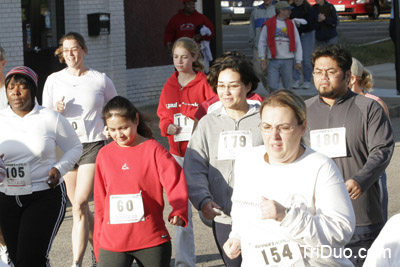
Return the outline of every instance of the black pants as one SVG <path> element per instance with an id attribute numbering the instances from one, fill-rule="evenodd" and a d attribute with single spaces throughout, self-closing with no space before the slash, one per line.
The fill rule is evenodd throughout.
<path id="1" fill-rule="evenodd" d="M 212 226 L 215 241 L 218 248 L 220 254 L 224 262 L 225 266 L 230 267 L 240 267 L 241 265 L 242 259 L 241 255 L 234 259 L 230 259 L 225 253 L 223 249 L 223 247 L 224 243 L 228 240 L 229 236 L 230 233 L 232 229 L 231 225 L 227 224 L 223 224 L 213 221 Z"/>
<path id="2" fill-rule="evenodd" d="M 390 19 L 389 26 L 389 33 L 391 38 L 394 43 L 395 41 L 395 32 L 394 27 L 395 29 L 394 24 L 394 19 Z"/>
<path id="3" fill-rule="evenodd" d="M 368 249 L 370 248 L 372 244 L 379 234 L 383 226 L 376 230 L 369 233 L 364 233 L 360 234 L 354 233 L 351 239 L 347 245 L 344 247 L 351 249 L 352 253 L 352 257 L 348 259 L 353 263 L 355 267 L 362 267 L 365 261 L 365 258 L 367 254 Z"/>
<path id="4" fill-rule="evenodd" d="M 10 196 L 0 193 L 0 224 L 9 254 L 10 258 L 16 267 L 34 267 L 49 266 L 49 256 L 51 245 L 64 218 L 66 205 L 66 191 L 64 183 L 62 183 L 54 189 L 35 192 L 29 195 L 15 196 Z"/>
<path id="5" fill-rule="evenodd" d="M 171 246 L 171 241 L 168 241 L 157 246 L 139 250 L 124 252 L 114 252 L 106 250 L 100 248 L 99 252 L 99 256 L 98 267 L 131 267 L 134 259 L 140 267 L 169 267 L 170 265 L 172 249 Z"/>

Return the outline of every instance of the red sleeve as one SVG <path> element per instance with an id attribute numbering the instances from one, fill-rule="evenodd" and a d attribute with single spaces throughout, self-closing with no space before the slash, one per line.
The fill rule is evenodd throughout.
<path id="1" fill-rule="evenodd" d="M 175 16 L 173 17 L 172 17 L 168 23 L 164 33 L 164 45 L 166 45 L 168 43 L 173 43 L 176 38 L 175 36 L 176 36 Z"/>
<path id="2" fill-rule="evenodd" d="M 208 27 L 212 33 L 210 36 L 203 36 L 202 38 L 203 40 L 207 40 L 209 41 L 214 37 L 214 33 L 215 33 L 214 27 L 211 21 L 205 16 L 204 17 L 204 25 Z"/>
<path id="3" fill-rule="evenodd" d="M 161 92 L 160 97 L 159 104 L 157 110 L 157 114 L 160 119 L 159 124 L 160 131 L 162 136 L 168 136 L 167 131 L 169 125 L 174 123 L 173 122 L 173 117 L 170 113 L 166 106 L 165 95 L 166 87 L 165 85 Z"/>
<path id="4" fill-rule="evenodd" d="M 211 86 L 207 83 L 207 89 L 205 91 L 205 95 L 207 100 L 214 97 L 215 95 L 216 97 L 216 94 L 213 90 Z"/>
<path id="5" fill-rule="evenodd" d="M 99 256 L 99 244 L 102 224 L 104 219 L 104 203 L 106 196 L 105 184 L 101 166 L 102 157 L 101 156 L 101 150 L 97 157 L 95 167 L 94 193 L 94 212 L 95 210 L 94 224 L 93 243 L 94 251 L 97 261 Z"/>
<path id="6" fill-rule="evenodd" d="M 162 151 L 163 150 L 158 158 L 158 167 L 159 171 L 160 181 L 164 189 L 169 203 L 172 208 L 172 210 L 168 217 L 168 221 L 175 216 L 181 217 L 184 222 L 184 226 L 186 227 L 188 222 L 188 195 L 187 186 L 183 170 L 173 157 L 165 148 L 161 147 Z"/>
<path id="7" fill-rule="evenodd" d="M 204 116 L 207 114 L 207 109 L 208 111 L 209 106 L 218 101 L 219 101 L 219 98 L 217 94 L 216 96 L 214 92 L 213 91 L 214 95 L 210 98 L 209 98 L 205 101 L 199 105 L 198 109 L 195 114 L 195 118 L 198 120 L 199 120 Z"/>
<path id="8" fill-rule="evenodd" d="M 256 93 L 252 93 L 248 95 L 247 98 L 247 99 L 256 100 L 260 101 L 262 103 L 264 99 L 264 98 Z"/>

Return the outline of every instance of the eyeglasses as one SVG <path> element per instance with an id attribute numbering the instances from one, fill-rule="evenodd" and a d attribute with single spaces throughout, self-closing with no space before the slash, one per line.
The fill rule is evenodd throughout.
<path id="1" fill-rule="evenodd" d="M 69 49 L 64 49 L 63 47 L 63 53 L 68 54 L 71 52 L 75 53 L 79 51 L 80 49 L 80 47 L 73 47 Z"/>
<path id="2" fill-rule="evenodd" d="M 336 70 L 332 69 L 333 70 L 329 69 L 331 70 L 319 70 L 312 72 L 313 76 L 318 79 L 323 79 L 321 78 L 325 77 L 325 73 L 327 75 L 329 79 L 333 79 L 338 77 L 340 74 L 340 72 Z"/>
<path id="3" fill-rule="evenodd" d="M 295 128 L 301 124 L 298 125 L 282 124 L 274 126 L 271 125 L 266 123 L 261 123 L 260 126 L 261 131 L 264 133 L 269 134 L 273 133 L 273 131 L 275 128 L 277 132 L 281 134 L 288 134 L 294 131 Z"/>
<path id="4" fill-rule="evenodd" d="M 237 90 L 240 89 L 243 84 L 244 83 L 232 83 L 228 85 L 223 84 L 221 83 L 222 84 L 217 84 L 217 90 L 224 91 L 227 89 L 233 90 Z"/>

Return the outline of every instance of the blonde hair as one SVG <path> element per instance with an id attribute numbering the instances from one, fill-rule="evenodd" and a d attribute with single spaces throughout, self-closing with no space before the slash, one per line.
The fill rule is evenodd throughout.
<path id="1" fill-rule="evenodd" d="M 370 71 L 364 68 L 364 69 L 362 73 L 361 77 L 359 77 L 357 76 L 361 87 L 365 90 L 369 92 L 372 92 L 373 90 L 372 88 L 374 84 L 373 77 Z"/>
<path id="2" fill-rule="evenodd" d="M 194 58 L 197 54 L 197 59 L 192 65 L 192 69 L 195 71 L 203 71 L 204 69 L 204 65 L 198 60 L 201 56 L 199 45 L 192 39 L 187 37 L 182 37 L 180 38 L 174 42 L 172 49 L 172 54 L 173 54 L 176 47 L 182 47 L 191 53 L 191 54 Z"/>
<path id="3" fill-rule="evenodd" d="M 262 102 L 260 109 L 260 114 L 262 117 L 262 112 L 264 108 L 268 106 L 277 107 L 287 107 L 291 109 L 294 113 L 297 121 L 299 125 L 305 121 L 307 117 L 307 109 L 304 101 L 302 97 L 290 90 L 278 90 L 273 93 L 267 98 Z"/>
<path id="4" fill-rule="evenodd" d="M 66 34 L 59 40 L 59 47 L 55 50 L 54 55 L 59 58 L 60 63 L 64 63 L 65 61 L 63 54 L 63 42 L 66 40 L 76 40 L 81 48 L 87 53 L 88 51 L 85 41 L 82 35 L 76 32 L 70 32 Z"/>
<path id="5" fill-rule="evenodd" d="M 373 78 L 371 72 L 364 67 L 360 61 L 353 57 L 352 60 L 351 71 L 352 75 L 356 76 L 357 77 L 357 81 L 363 90 L 370 92 L 372 91 L 373 83 Z"/>

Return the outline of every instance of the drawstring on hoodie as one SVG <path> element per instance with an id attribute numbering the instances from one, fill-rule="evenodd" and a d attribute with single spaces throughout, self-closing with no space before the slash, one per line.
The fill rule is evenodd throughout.
<path id="1" fill-rule="evenodd" d="M 16 202 L 18 206 L 22 208 L 23 206 L 20 200 L 18 195 L 14 197 L 16 197 Z"/>

